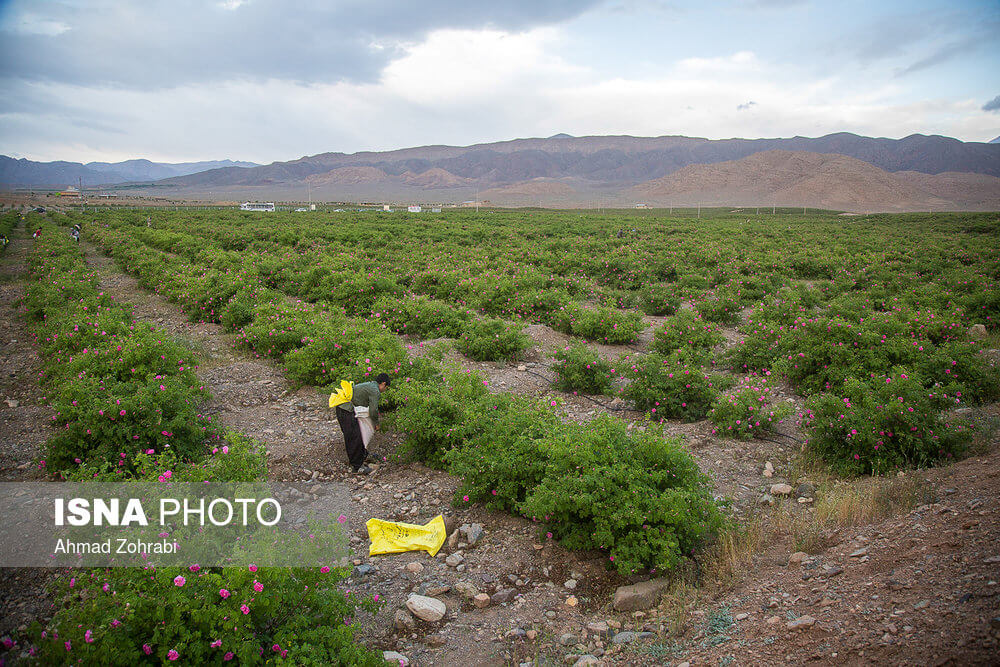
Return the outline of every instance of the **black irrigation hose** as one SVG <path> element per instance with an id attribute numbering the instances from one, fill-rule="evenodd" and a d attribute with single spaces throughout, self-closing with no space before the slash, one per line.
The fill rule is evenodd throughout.
<path id="1" fill-rule="evenodd" d="M 610 411 L 626 411 L 626 408 L 622 407 L 613 407 L 597 400 L 586 394 L 577 394 L 574 395 L 576 396 L 584 398 Z M 550 383 L 554 382 L 553 380 L 533 371 L 525 369 L 527 370 L 520 372 L 526 372 Z M 543 364 L 539 364 L 547 368 L 551 368 L 550 366 L 546 366 Z"/>
<path id="2" fill-rule="evenodd" d="M 610 411 L 627 411 L 626 407 L 614 407 L 597 400 L 586 394 L 575 394 L 575 396 L 584 398 Z M 526 368 L 524 372 L 531 374 L 547 382 L 554 382 L 553 380 Z M 803 444 L 804 441 L 793 436 L 781 433 L 774 433 L 778 436 L 787 438 L 799 444 Z M 783 442 L 764 437 L 760 437 L 760 439 L 772 442 L 780 445 L 789 444 Z M 537 362 L 536 363 L 550 370 L 553 367 Z"/>
<path id="3" fill-rule="evenodd" d="M 776 440 L 767 437 L 757 436 L 756 440 L 757 439 L 766 441 L 783 446 L 789 444 L 789 443 Z"/>

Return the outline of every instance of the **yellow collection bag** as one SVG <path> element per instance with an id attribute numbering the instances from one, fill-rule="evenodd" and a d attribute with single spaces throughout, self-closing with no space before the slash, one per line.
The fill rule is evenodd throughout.
<path id="1" fill-rule="evenodd" d="M 418 525 L 374 519 L 369 519 L 366 523 L 367 529 L 371 543 L 369 552 L 370 556 L 375 555 L 420 550 L 427 551 L 432 557 L 440 550 L 446 538 L 446 530 L 443 516 L 439 515 L 425 525 Z"/>
<path id="2" fill-rule="evenodd" d="M 343 379 L 340 383 L 341 387 L 330 395 L 329 404 L 329 408 L 334 408 L 341 404 L 350 402 L 353 397 L 353 384 Z"/>

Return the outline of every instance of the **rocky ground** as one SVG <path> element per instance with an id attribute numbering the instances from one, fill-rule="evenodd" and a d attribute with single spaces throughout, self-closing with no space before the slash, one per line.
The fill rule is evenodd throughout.
<path id="1" fill-rule="evenodd" d="M 393 462 L 400 435 L 381 432 L 372 450 L 387 459 L 370 477 L 354 476 L 347 467 L 341 435 L 324 396 L 312 388 L 293 388 L 273 363 L 236 348 L 232 337 L 213 324 L 191 323 L 177 306 L 145 290 L 91 246 L 84 244 L 87 261 L 100 271 L 103 287 L 115 298 L 133 303 L 137 317 L 164 327 L 201 360 L 198 372 L 214 397 L 206 409 L 227 426 L 266 444 L 272 480 L 315 479 L 344 486 L 352 502 L 345 508 L 355 570 L 345 587 L 364 593 L 378 593 L 385 606 L 376 616 L 359 618 L 359 640 L 421 665 L 542 664 L 730 664 L 873 663 L 990 664 L 997 652 L 1000 564 L 997 469 L 1000 463 L 995 440 L 981 446 L 982 455 L 943 469 L 917 472 L 937 498 L 906 514 L 861 527 L 826 530 L 808 554 L 799 554 L 792 538 L 776 530 L 727 584 L 682 597 L 659 581 L 637 587 L 605 569 L 606 557 L 599 553 L 571 553 L 539 536 L 529 521 L 452 501 L 459 480 L 420 464 Z M 795 465 L 801 436 L 790 418 L 772 439 L 744 442 L 713 437 L 709 423 L 669 424 L 669 431 L 684 438 L 704 469 L 712 474 L 720 495 L 732 497 L 739 517 L 809 516 L 812 505 L 794 497 L 815 495 Z M 4 397 L 17 401 L 18 417 L 4 404 L 0 457 L 6 479 L 23 479 L 34 474 L 30 464 L 44 438 L 44 402 L 33 380 L 38 364 L 20 321 L 5 316 L 2 326 Z M 536 345 L 525 360 L 516 364 L 459 362 L 484 372 L 493 390 L 535 394 L 552 393 L 549 355 L 569 338 L 539 324 L 527 329 Z M 451 537 L 436 557 L 419 552 L 369 558 L 365 521 L 373 517 L 422 524 L 439 514 L 445 515 Z M 640 427 L 643 416 L 605 398 L 562 395 L 566 419 L 588 419 L 606 410 Z M 6 316 L 14 311 L 27 241 L 17 240 L 6 258 L 0 292 Z M 611 359 L 629 350 L 624 346 L 600 346 L 601 353 Z M 429 342 L 412 341 L 412 354 L 422 354 Z M 4 582 L 5 593 L 15 586 L 37 590 L 37 586 Z M 800 399 L 788 391 L 784 397 L 798 407 Z M 632 349 L 649 346 L 649 335 Z"/>
<path id="2" fill-rule="evenodd" d="M 18 310 L 25 288 L 23 277 L 26 270 L 25 260 L 32 242 L 23 229 L 18 229 L 11 236 L 11 242 L 0 261 L 0 482 L 38 481 L 45 478 L 36 465 L 41 446 L 47 437 L 49 412 L 37 380 L 41 371 L 41 364 Z M 0 636 L 5 635 L 39 617 L 43 618 L 51 613 L 51 601 L 43 593 L 46 582 L 60 573 L 55 571 L 33 568 L 14 569 L 0 568 Z"/>

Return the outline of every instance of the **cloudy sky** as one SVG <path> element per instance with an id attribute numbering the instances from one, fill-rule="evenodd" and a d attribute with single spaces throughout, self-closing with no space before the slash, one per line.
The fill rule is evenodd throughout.
<path id="1" fill-rule="evenodd" d="M 994 0 L 719 0 L 396 0 L 0 0 L 0 154 L 39 160 L 114 161 L 138 157 L 171 162 L 230 158 L 266 163 L 329 151 L 382 150 L 430 144 L 460 145 L 560 133 L 700 136 L 710 138 L 816 136 L 839 131 L 898 138 L 914 133 L 941 134 L 969 141 L 990 141 L 1000 133 L 1000 4 Z"/>

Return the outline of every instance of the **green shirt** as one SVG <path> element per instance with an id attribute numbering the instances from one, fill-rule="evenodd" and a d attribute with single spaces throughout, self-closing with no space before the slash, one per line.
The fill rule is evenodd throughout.
<path id="1" fill-rule="evenodd" d="M 380 391 L 377 383 L 373 381 L 353 384 L 353 389 L 352 402 L 341 404 L 338 408 L 346 411 L 353 412 L 355 407 L 361 406 L 369 408 L 369 415 L 375 424 L 379 424 L 378 407 L 380 396 Z"/>

